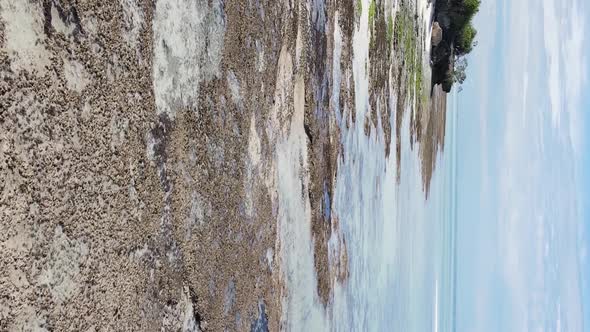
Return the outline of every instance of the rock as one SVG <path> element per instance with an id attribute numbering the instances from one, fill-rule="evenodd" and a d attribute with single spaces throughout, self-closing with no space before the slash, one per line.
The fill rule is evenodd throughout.
<path id="1" fill-rule="evenodd" d="M 434 22 L 433 27 L 432 25 L 431 44 L 434 47 L 438 46 L 441 41 L 442 41 L 443 35 L 443 31 L 438 22 Z"/>
<path id="2" fill-rule="evenodd" d="M 452 81 L 448 80 L 445 80 L 442 84 L 442 90 L 446 93 L 450 93 L 450 92 L 452 88 Z"/>
<path id="3" fill-rule="evenodd" d="M 443 80 L 442 84 L 442 88 L 444 92 L 449 93 L 451 90 L 454 82 L 453 79 L 454 65 L 451 61 L 448 65 L 444 80 Z"/>

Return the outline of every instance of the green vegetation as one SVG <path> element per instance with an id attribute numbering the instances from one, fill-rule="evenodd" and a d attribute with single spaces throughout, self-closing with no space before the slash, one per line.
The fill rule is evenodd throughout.
<path id="1" fill-rule="evenodd" d="M 371 0 L 371 2 L 369 8 L 369 27 L 372 27 L 375 19 L 376 13 L 376 4 L 375 0 Z"/>
<path id="2" fill-rule="evenodd" d="M 421 43 L 418 42 L 417 23 L 407 7 L 402 7 L 396 14 L 395 26 L 391 28 L 393 30 L 394 46 L 397 52 L 402 54 L 403 65 L 407 77 L 406 82 L 411 97 L 416 96 L 416 106 L 419 107 L 418 103 L 425 103 L 427 98 L 426 90 L 424 86 L 424 78 L 422 56 L 421 58 L 422 50 Z"/>
<path id="3" fill-rule="evenodd" d="M 471 52 L 476 45 L 475 39 L 477 32 L 472 23 L 473 16 L 478 12 L 481 0 L 442 0 L 436 2 L 435 15 L 436 19 L 443 29 L 443 42 L 436 47 L 432 52 L 433 72 L 433 84 L 442 83 L 445 91 L 449 92 L 454 82 L 461 84 L 465 79 L 465 72 L 467 65 L 467 61 L 463 61 L 464 57 Z"/>
<path id="4" fill-rule="evenodd" d="M 472 25 L 473 24 L 469 24 L 465 26 L 460 32 L 456 40 L 455 50 L 456 50 L 458 54 L 467 54 L 471 52 L 474 46 L 474 41 L 477 31 Z"/>
<path id="5" fill-rule="evenodd" d="M 357 23 L 362 13 L 362 0 L 357 0 L 355 8 Z"/>
<path id="6" fill-rule="evenodd" d="M 376 0 L 371 0 L 368 9 L 369 29 L 371 29 L 371 36 L 370 45 L 371 49 L 376 49 L 380 48 L 380 52 L 384 52 L 381 45 L 385 45 L 388 60 L 392 56 L 396 57 L 398 65 L 403 69 L 403 75 L 398 79 L 402 80 L 404 95 L 407 95 L 411 99 L 415 98 L 417 108 L 419 103 L 425 104 L 428 98 L 427 89 L 425 86 L 425 82 L 422 53 L 423 47 L 419 33 L 420 27 L 417 18 L 410 6 L 403 5 L 395 12 L 395 18 L 390 14 L 386 14 L 378 8 Z M 360 7 L 360 0 L 357 0 L 357 8 Z M 373 38 L 384 38 L 385 40 L 376 40 Z M 393 53 L 390 49 L 393 44 Z"/>
<path id="7" fill-rule="evenodd" d="M 473 16 L 478 12 L 481 0 L 450 0 L 449 15 L 451 20 L 450 33 L 455 36 L 454 44 L 456 56 L 461 56 L 470 53 L 474 46 L 474 41 L 477 31 L 473 26 L 472 21 Z"/>
<path id="8" fill-rule="evenodd" d="M 390 14 L 388 17 L 387 24 L 387 44 L 390 45 L 391 45 L 393 38 L 394 31 L 393 18 Z"/>
<path id="9" fill-rule="evenodd" d="M 458 30 L 454 43 L 455 56 L 452 77 L 452 82 L 462 84 L 466 78 L 466 69 L 468 64 L 465 55 L 470 53 L 476 44 L 475 39 L 478 31 L 473 27 L 472 20 L 473 16 L 478 12 L 480 4 L 480 0 L 463 0 L 456 3 L 454 27 Z"/>

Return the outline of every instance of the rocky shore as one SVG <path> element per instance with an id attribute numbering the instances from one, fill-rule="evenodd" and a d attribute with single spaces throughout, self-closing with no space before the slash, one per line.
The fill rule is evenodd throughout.
<path id="1" fill-rule="evenodd" d="M 285 247 L 281 240 L 283 155 L 294 152 L 303 202 L 309 209 L 318 296 L 324 306 L 330 306 L 334 284 L 346 282 L 348 259 L 337 216 L 331 213 L 338 160 L 347 156 L 341 145 L 338 119 L 344 118 L 348 127 L 355 127 L 352 39 L 362 9 L 352 1 L 196 0 L 0 0 L 0 178 L 0 330 L 37 331 L 234 331 L 278 331 L 284 327 L 283 299 L 288 292 L 283 269 Z M 400 135 L 411 135 L 419 147 L 426 193 L 436 158 L 444 143 L 445 97 L 436 90 L 432 96 L 416 90 L 426 72 L 410 71 L 401 44 L 393 40 L 394 8 L 391 2 L 376 1 L 370 55 L 371 120 L 363 130 L 370 136 L 382 131 L 389 143 L 385 152 L 388 156 L 392 145 L 399 151 Z M 422 59 L 426 29 L 409 30 L 417 41 L 413 62 Z M 406 105 L 412 105 L 412 133 L 402 133 L 400 125 Z M 340 59 L 333 59 L 335 30 L 341 35 Z M 329 239 L 337 239 L 337 260 L 330 252 Z M 334 87 L 334 70 L 339 70 L 343 79 Z M 393 106 L 387 101 L 392 94 L 397 98 Z"/>

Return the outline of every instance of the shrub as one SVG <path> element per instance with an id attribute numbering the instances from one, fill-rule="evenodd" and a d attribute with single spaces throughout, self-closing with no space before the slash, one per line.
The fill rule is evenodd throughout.
<path id="1" fill-rule="evenodd" d="M 462 84 L 466 77 L 465 70 L 466 72 L 467 62 L 464 56 L 472 51 L 476 44 L 475 39 L 477 32 L 472 23 L 473 16 L 479 11 L 481 0 L 449 0 L 445 1 L 437 1 L 435 6 L 437 20 L 443 28 L 443 41 L 431 54 L 435 69 L 433 72 L 433 84 L 441 83 L 445 91 L 449 90 L 454 83 Z"/>
<path id="2" fill-rule="evenodd" d="M 360 18 L 362 11 L 362 2 L 361 0 L 357 0 L 356 2 L 355 9 L 355 14 L 357 22 Z"/>
<path id="3" fill-rule="evenodd" d="M 388 16 L 387 25 L 387 39 L 388 45 L 390 45 L 393 39 L 394 33 L 394 28 L 393 19 L 391 15 Z"/>
<path id="4" fill-rule="evenodd" d="M 440 11 L 446 12 L 451 22 L 451 33 L 459 33 L 463 30 L 465 26 L 470 25 L 473 17 L 479 10 L 481 0 L 456 0 L 448 3 L 447 6 L 443 6 Z"/>
<path id="5" fill-rule="evenodd" d="M 372 27 L 374 20 L 376 16 L 376 5 L 375 0 L 372 0 L 369 7 L 369 26 Z"/>
<path id="6" fill-rule="evenodd" d="M 478 12 L 481 1 L 479 0 L 464 0 L 463 2 L 465 13 L 469 18 L 470 19 Z"/>
<path id="7" fill-rule="evenodd" d="M 477 34 L 477 31 L 470 22 L 464 26 L 462 30 L 460 31 L 455 43 L 455 49 L 457 53 L 456 54 L 460 56 L 471 52 L 474 46 L 474 41 Z"/>

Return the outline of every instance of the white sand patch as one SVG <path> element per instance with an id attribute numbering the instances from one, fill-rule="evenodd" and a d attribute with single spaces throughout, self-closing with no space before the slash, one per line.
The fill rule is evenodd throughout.
<path id="1" fill-rule="evenodd" d="M 90 82 L 89 75 L 83 65 L 79 62 L 75 60 L 69 60 L 64 58 L 63 62 L 63 66 L 66 82 L 66 86 L 71 90 L 78 92 L 82 92 Z"/>
<path id="2" fill-rule="evenodd" d="M 56 7 L 55 4 L 52 4 L 51 13 L 51 24 L 54 29 L 59 33 L 61 33 L 65 35 L 65 36 L 69 36 L 74 30 L 74 27 L 69 24 L 67 24 L 62 20 Z"/>
<path id="3" fill-rule="evenodd" d="M 96 36 L 98 33 L 99 27 L 98 29 L 99 24 L 96 17 L 92 16 L 84 16 L 80 19 L 82 20 L 82 25 L 86 34 L 92 36 Z"/>
<path id="4" fill-rule="evenodd" d="M 164 312 L 162 320 L 162 331 L 170 331 L 193 332 L 200 332 L 199 327 L 194 315 L 194 309 L 190 294 L 190 289 L 185 285 L 182 290 L 181 298 L 179 302 L 175 304 L 169 304 L 164 307 Z"/>
<path id="5" fill-rule="evenodd" d="M 229 90 L 230 90 L 232 101 L 236 104 L 240 105 L 242 99 L 240 89 L 240 84 L 237 78 L 233 72 L 234 71 L 229 71 L 227 75 L 227 82 Z"/>
<path id="6" fill-rule="evenodd" d="M 281 322 L 282 330 L 291 331 L 329 331 L 327 318 L 317 295 L 317 279 L 315 271 L 311 227 L 311 207 L 307 191 L 309 180 L 307 148 L 307 139 L 304 129 L 305 97 L 305 86 L 303 74 L 293 75 L 293 59 L 284 44 L 279 57 L 274 109 L 270 116 L 269 137 L 278 143 L 276 147 L 276 187 L 278 202 L 278 223 L 279 251 L 277 257 L 281 281 L 287 287 L 282 292 L 282 309 Z M 302 41 L 298 41 L 295 52 L 299 57 L 303 57 Z"/>
<path id="7" fill-rule="evenodd" d="M 176 109 L 185 107 L 196 108 L 198 99 L 199 82 L 220 76 L 219 66 L 221 58 L 225 25 L 220 0 L 213 0 L 210 6 L 207 0 L 157 0 L 153 23 L 154 67 L 153 71 L 154 89 L 157 113 L 166 113 L 170 118 L 174 118 Z"/>
<path id="8" fill-rule="evenodd" d="M 19 224 L 16 228 L 17 233 L 13 236 L 6 240 L 3 244 L 3 250 L 9 250 L 19 252 L 25 252 L 29 251 L 32 247 L 33 243 L 33 239 L 30 234 L 30 232 L 26 230 L 26 228 Z M 5 179 L 5 185 L 8 185 L 10 182 Z"/>
<path id="9" fill-rule="evenodd" d="M 115 81 L 127 76 L 129 74 L 124 71 L 123 67 L 118 63 L 120 63 L 118 54 L 113 54 L 110 60 L 108 61 L 107 66 L 106 74 L 108 82 L 110 83 L 114 83 Z"/>
<path id="10" fill-rule="evenodd" d="M 81 116 L 83 121 L 88 121 L 90 118 L 92 114 L 92 109 L 90 104 L 89 101 L 85 101 L 81 111 Z"/>
<path id="11" fill-rule="evenodd" d="M 270 142 L 276 142 L 282 137 L 286 136 L 286 128 L 283 128 L 284 119 L 287 118 L 290 109 L 293 84 L 293 65 L 292 56 L 288 53 L 287 45 L 283 45 L 281 49 L 277 66 L 277 75 L 274 96 L 275 103 L 270 113 L 264 127 L 267 137 Z M 277 186 L 276 182 L 278 177 L 277 172 L 277 159 L 271 159 L 268 165 L 264 166 L 264 183 L 268 190 L 274 210 L 277 205 Z"/>
<path id="12" fill-rule="evenodd" d="M 140 33 L 144 23 L 144 15 L 139 5 L 137 0 L 119 0 L 123 11 L 124 27 L 124 31 L 122 31 L 122 36 L 126 43 L 134 49 L 138 48 L 139 44 Z"/>
<path id="13" fill-rule="evenodd" d="M 262 72 L 264 71 L 266 67 L 265 52 L 264 48 L 262 44 L 259 40 L 256 40 L 256 46 L 258 58 L 257 61 L 257 66 L 258 72 Z"/>
<path id="14" fill-rule="evenodd" d="M 301 54 L 303 49 L 303 45 L 302 34 L 301 29 L 298 29 L 296 40 L 296 67 L 297 65 L 298 69 L 301 64 Z"/>
<path id="15" fill-rule="evenodd" d="M 356 123 L 357 128 L 364 128 L 364 124 L 367 118 L 365 114 L 370 112 L 368 98 L 369 93 L 368 90 L 369 85 L 368 80 L 368 75 L 369 51 L 370 29 L 368 19 L 368 9 L 370 5 L 369 1 L 363 0 L 362 5 L 363 10 L 358 27 L 353 36 L 353 69 L 355 97 L 355 109 L 357 122 Z"/>
<path id="16" fill-rule="evenodd" d="M 155 149 L 158 142 L 154 136 L 153 136 L 150 131 L 147 135 L 146 140 L 146 157 L 151 163 L 155 165 L 156 155 Z"/>
<path id="17" fill-rule="evenodd" d="M 270 271 L 272 272 L 273 270 L 274 251 L 272 248 L 268 248 L 265 255 L 268 266 Z"/>
<path id="18" fill-rule="evenodd" d="M 197 322 L 194 314 L 195 310 L 192 301 L 190 297 L 190 292 L 189 288 L 185 286 L 183 290 L 181 301 L 179 304 L 183 310 L 182 325 L 182 332 L 199 332 L 200 330 L 197 324 Z"/>
<path id="19" fill-rule="evenodd" d="M 0 320 L 7 320 L 9 317 L 10 313 L 10 309 L 7 303 L 0 303 Z"/>
<path id="20" fill-rule="evenodd" d="M 153 256 L 153 252 L 149 249 L 147 244 L 145 244 L 142 248 L 134 250 L 130 252 L 130 259 L 137 261 L 139 261 L 145 257 L 149 257 Z"/>
<path id="21" fill-rule="evenodd" d="M 10 268 L 9 271 L 9 279 L 12 284 L 18 288 L 25 288 L 29 286 L 30 285 L 27 279 L 27 277 L 25 273 L 21 270 L 17 268 Z"/>
<path id="22" fill-rule="evenodd" d="M 246 216 L 251 218 L 254 217 L 255 209 L 255 207 L 252 193 L 253 189 L 251 184 L 251 180 L 249 181 L 247 180 L 245 184 L 245 192 L 243 201 L 244 207 L 244 212 Z"/>
<path id="23" fill-rule="evenodd" d="M 250 130 L 248 147 L 248 151 L 249 157 L 252 167 L 257 167 L 261 160 L 261 142 L 256 130 L 256 125 L 255 114 L 251 118 Z"/>
<path id="24" fill-rule="evenodd" d="M 64 234 L 61 226 L 57 226 L 55 230 L 54 238 L 49 251 L 49 258 L 38 280 L 38 284 L 47 286 L 54 300 L 58 303 L 62 303 L 66 301 L 78 292 L 80 287 L 80 265 L 85 261 L 88 254 L 88 247 L 83 243 L 77 240 L 71 240 Z"/>
<path id="25" fill-rule="evenodd" d="M 248 178 L 245 182 L 244 187 L 244 199 L 243 197 L 244 212 L 246 216 L 251 218 L 255 216 L 255 206 L 253 196 L 252 174 L 252 170 L 250 169 L 248 173 Z"/>
<path id="26" fill-rule="evenodd" d="M 42 332 L 48 332 L 47 326 L 47 322 L 44 314 L 38 311 L 35 307 L 31 306 L 26 306 L 18 311 L 18 316 L 14 319 L 13 324 L 8 330 L 11 331 L 19 331 Z"/>
<path id="27" fill-rule="evenodd" d="M 118 148 L 122 146 L 126 141 L 127 132 L 129 124 L 129 119 L 124 117 L 120 115 L 116 115 L 111 118 L 111 150 L 113 151 Z"/>
<path id="28" fill-rule="evenodd" d="M 206 215 L 204 207 L 205 205 L 202 197 L 195 191 L 193 191 L 191 199 L 191 205 L 189 213 L 189 221 L 188 219 L 189 231 L 196 225 L 202 225 L 205 221 L 205 217 Z"/>
<path id="29" fill-rule="evenodd" d="M 266 127 L 267 135 L 269 137 L 269 141 L 273 142 L 278 141 L 277 134 L 283 137 L 286 133 L 286 129 L 283 124 L 289 113 L 290 97 L 292 93 L 293 81 L 293 63 L 292 58 L 287 49 L 286 45 L 284 45 L 281 50 L 278 63 L 276 85 L 274 97 L 275 104 L 273 109 L 269 116 L 269 122 Z"/>
<path id="30" fill-rule="evenodd" d="M 50 55 L 44 45 L 44 41 L 43 20 L 41 7 L 37 4 L 24 0 L 0 0 L 0 15 L 5 24 L 5 39 L 4 48 L 7 52 L 11 61 L 11 69 L 16 72 L 23 70 L 37 73 L 38 76 L 43 76 L 46 72 L 46 68 L 50 63 Z"/>
<path id="31" fill-rule="evenodd" d="M 327 323 L 322 306 L 317 296 L 317 280 L 315 272 L 313 253 L 313 243 L 311 235 L 311 207 L 306 191 L 309 185 L 307 142 L 303 126 L 304 116 L 305 88 L 303 76 L 299 75 L 295 81 L 293 97 L 294 101 L 294 112 L 292 116 L 288 135 L 277 146 L 278 169 L 279 233 L 281 244 L 281 265 L 283 281 L 287 286 L 287 294 L 283 294 L 283 309 L 281 322 L 287 331 L 305 330 L 312 331 L 327 331 Z"/>
<path id="32" fill-rule="evenodd" d="M 253 194 L 253 181 L 255 174 L 259 174 L 259 166 L 262 158 L 261 147 L 261 142 L 256 129 L 256 125 L 255 114 L 253 114 L 251 118 L 248 146 L 248 154 L 249 160 L 247 163 L 247 178 L 245 182 L 245 193 L 244 202 L 245 212 L 248 217 L 253 217 L 255 210 Z M 264 170 L 260 171 L 264 173 Z"/>

